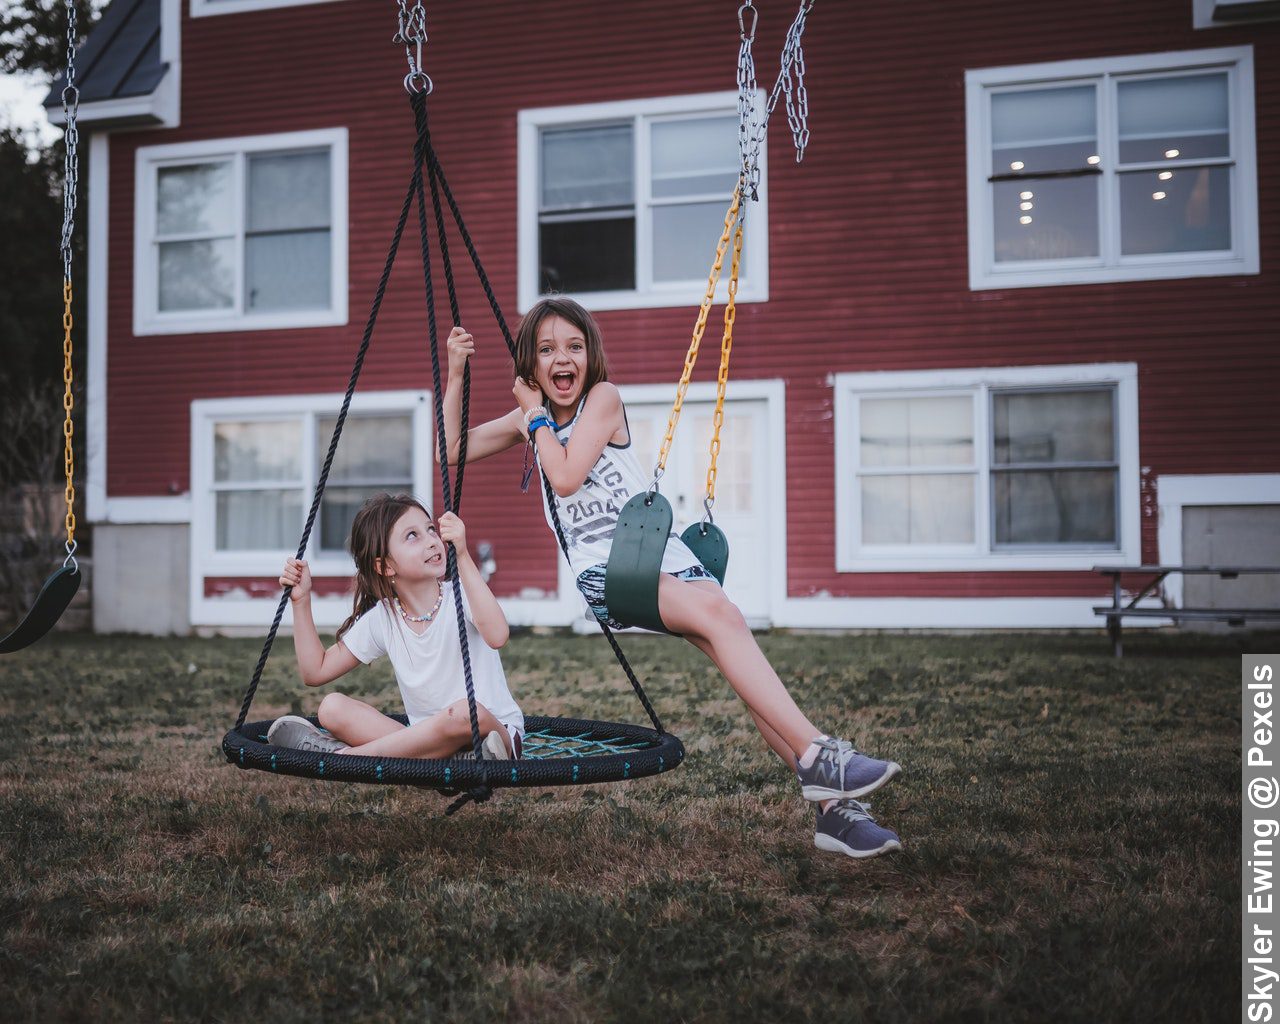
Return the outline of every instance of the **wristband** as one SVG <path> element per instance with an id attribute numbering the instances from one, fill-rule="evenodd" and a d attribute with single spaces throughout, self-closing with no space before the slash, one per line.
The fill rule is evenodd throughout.
<path id="1" fill-rule="evenodd" d="M 530 426 L 533 419 L 539 417 L 546 418 L 550 422 L 548 413 L 545 407 L 544 406 L 534 407 L 526 411 L 523 418 L 526 429 Z"/>
<path id="2" fill-rule="evenodd" d="M 534 418 L 527 426 L 528 435 L 531 439 L 538 428 L 545 426 L 554 430 L 552 421 L 544 415 Z"/>

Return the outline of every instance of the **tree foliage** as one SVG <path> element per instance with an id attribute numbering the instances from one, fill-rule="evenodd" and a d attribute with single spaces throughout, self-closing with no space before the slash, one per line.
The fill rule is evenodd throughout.
<path id="1" fill-rule="evenodd" d="M 66 0 L 23 0 L 17 3 L 0 3 L 0 71 L 5 73 L 26 72 L 41 72 L 52 81 L 63 71 L 66 59 Z M 81 45 L 97 16 L 97 8 L 104 6 L 101 0 L 74 0 L 77 12 L 78 34 L 77 45 Z"/>

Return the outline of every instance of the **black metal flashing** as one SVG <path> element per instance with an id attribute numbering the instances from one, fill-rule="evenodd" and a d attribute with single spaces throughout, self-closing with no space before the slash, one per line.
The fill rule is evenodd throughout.
<path id="1" fill-rule="evenodd" d="M 161 0 L 112 0 L 78 53 L 76 79 L 82 104 L 146 96 L 152 94 L 169 69 L 160 59 Z M 59 75 L 44 103 L 46 108 L 60 107 L 65 75 Z"/>

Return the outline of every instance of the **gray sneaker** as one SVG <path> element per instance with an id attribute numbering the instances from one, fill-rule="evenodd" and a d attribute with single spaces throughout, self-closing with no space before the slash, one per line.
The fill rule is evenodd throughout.
<path id="1" fill-rule="evenodd" d="M 849 742 L 824 736 L 814 741 L 821 749 L 810 768 L 798 768 L 797 773 L 804 798 L 811 801 L 855 798 L 871 793 L 899 773 L 901 767 L 895 762 L 878 760 L 857 752 Z"/>
<path id="2" fill-rule="evenodd" d="M 495 730 L 489 732 L 482 743 L 482 748 L 486 760 L 509 760 L 509 755 L 500 731 Z M 468 747 L 455 754 L 455 759 L 468 760 L 475 760 L 474 750 Z"/>
<path id="3" fill-rule="evenodd" d="M 884 853 L 901 850 L 902 846 L 898 836 L 892 831 L 877 824 L 866 806 L 855 800 L 847 799 L 838 801 L 827 811 L 818 813 L 814 843 L 817 848 L 825 851 L 842 853 L 855 858 L 870 858 Z"/>
<path id="4" fill-rule="evenodd" d="M 300 716 L 286 715 L 275 720 L 268 730 L 267 742 L 275 746 L 321 753 L 333 753 L 348 746 L 320 728 L 307 719 Z"/>

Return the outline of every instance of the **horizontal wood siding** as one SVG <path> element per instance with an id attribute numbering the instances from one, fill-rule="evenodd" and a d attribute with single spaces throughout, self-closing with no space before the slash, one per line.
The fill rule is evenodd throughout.
<path id="1" fill-rule="evenodd" d="M 1086 595 L 1105 589 L 1089 572 L 846 573 L 835 572 L 832 372 L 1125 361 L 1138 363 L 1144 499 L 1143 556 L 1155 559 L 1155 483 L 1161 474 L 1280 472 L 1275 389 L 1280 379 L 1280 187 L 1280 36 L 1275 25 L 1193 32 L 1189 3 L 942 3 L 934 1 L 881 6 L 816 4 L 806 45 L 812 141 L 803 164 L 795 164 L 781 111 L 772 131 L 770 160 L 771 300 L 740 308 L 733 371 L 736 378 L 782 378 L 787 384 L 788 594 L 963 596 Z M 189 487 L 188 403 L 197 398 L 342 390 L 408 178 L 413 126 L 402 86 L 403 52 L 391 44 L 393 6 L 348 2 L 184 21 L 182 126 L 178 130 L 116 135 L 111 150 L 108 492 L 112 496 L 181 494 Z M 1255 46 L 1263 274 L 1257 276 L 974 292 L 968 290 L 963 75 L 970 68 L 1244 44 Z M 344 328 L 136 338 L 131 335 L 134 153 L 139 145 L 341 126 L 350 131 L 350 324 Z M 426 66 L 437 84 L 431 111 L 434 138 L 491 278 L 515 326 L 516 113 L 520 108 L 731 89 L 737 45 L 735 5 L 658 1 L 637 5 L 568 0 L 540 5 L 494 1 L 433 6 Z M 520 454 L 514 452 L 468 469 L 464 509 L 471 538 L 496 544 L 498 593 L 555 588 L 555 545 L 542 520 L 536 489 L 519 494 Z M 361 388 L 430 388 L 420 262 L 409 237 L 392 282 Z M 698 296 L 684 309 L 601 313 L 614 376 L 625 383 L 675 383 Z M 510 408 L 510 364 L 473 275 L 459 265 L 463 319 L 480 336 L 472 416 L 487 418 Z M 772 83 L 781 39 L 795 4 L 765 1 L 757 46 L 762 84 Z M 696 379 L 713 380 L 715 365 L 704 365 Z M 440 291 L 442 339 L 449 316 Z"/>

